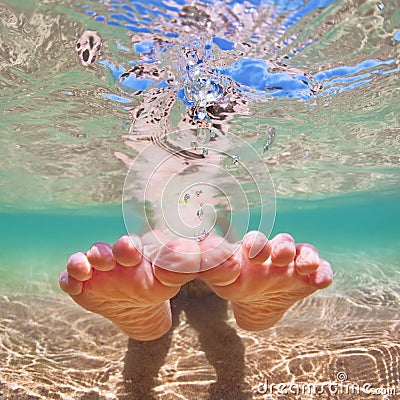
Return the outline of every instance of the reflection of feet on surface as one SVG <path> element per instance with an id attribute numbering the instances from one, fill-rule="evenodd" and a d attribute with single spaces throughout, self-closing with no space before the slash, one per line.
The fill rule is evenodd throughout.
<path id="1" fill-rule="evenodd" d="M 278 234 L 270 243 L 265 236 L 258 232 L 250 232 L 244 237 L 240 249 L 233 253 L 232 247 L 226 242 L 221 243 L 221 238 L 210 237 L 200 244 L 203 252 L 200 277 L 210 285 L 217 295 L 231 301 L 237 323 L 242 329 L 257 331 L 266 329 L 274 325 L 294 303 L 310 295 L 319 289 L 326 288 L 332 282 L 332 271 L 330 265 L 327 261 L 320 259 L 317 250 L 310 244 L 296 244 L 291 236 L 287 234 Z M 207 265 L 218 265 L 215 269 L 208 269 Z"/>
<path id="2" fill-rule="evenodd" d="M 59 282 L 62 289 L 71 296 L 73 300 L 86 309 L 102 315 L 118 325 L 121 329 L 131 337 L 138 340 L 153 340 L 165 334 L 171 328 L 171 313 L 169 299 L 177 294 L 182 284 L 194 279 L 195 274 L 189 273 L 182 274 L 160 268 L 156 265 L 169 264 L 175 266 L 176 270 L 192 268 L 194 272 L 199 270 L 200 262 L 200 254 L 197 242 L 184 239 L 176 239 L 169 242 L 164 246 L 154 250 L 154 238 L 150 234 L 143 237 L 143 244 L 139 237 L 133 235 L 121 237 L 112 247 L 106 243 L 95 243 L 87 253 L 76 253 L 71 256 L 67 265 L 67 270 L 62 273 Z M 142 257 L 142 250 L 145 254 L 149 249 L 149 257 Z"/>

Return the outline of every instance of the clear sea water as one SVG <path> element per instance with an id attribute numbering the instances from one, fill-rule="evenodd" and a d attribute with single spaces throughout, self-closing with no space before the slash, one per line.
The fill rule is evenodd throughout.
<path id="1" fill-rule="evenodd" d="M 400 398 L 399 294 L 400 290 L 400 112 L 399 107 L 400 1 L 301 0 L 291 1 L 147 1 L 3 1 L 0 5 L 1 134 L 0 142 L 0 399 L 261 399 L 265 398 L 288 399 L 395 399 Z M 59 290 L 57 280 L 70 253 L 86 249 L 95 241 L 114 241 L 126 231 L 120 203 L 127 169 L 123 159 L 137 155 L 130 138 L 164 126 L 179 130 L 192 104 L 190 96 L 181 88 L 194 83 L 184 77 L 194 69 L 232 93 L 231 110 L 224 109 L 218 126 L 227 138 L 231 133 L 247 140 L 259 153 L 258 159 L 245 161 L 257 169 L 259 164 L 268 167 L 276 192 L 276 218 L 272 234 L 289 231 L 298 242 L 310 242 L 331 262 L 335 275 L 333 286 L 296 305 L 277 326 L 263 333 L 248 333 L 237 328 L 229 309 L 215 299 L 182 298 L 173 333 L 157 344 L 147 345 L 129 340 L 107 321 L 83 311 Z M 259 393 L 259 383 L 340 383 L 339 372 L 348 375 L 345 383 L 369 384 L 379 392 L 359 394 L 344 393 L 300 394 Z M 84 68 L 75 50 L 75 42 L 86 29 L 96 30 L 104 41 L 98 63 Z M 210 49 L 201 62 L 193 66 L 182 54 L 182 45 Z M 136 65 L 144 65 L 144 77 L 132 75 L 124 80 L 122 74 Z M 266 149 L 269 126 L 276 129 L 275 141 Z M 139 212 L 131 226 L 141 229 L 143 217 Z M 131 110 L 145 109 L 133 124 Z M 167 110 L 154 122 L 158 109 Z"/>

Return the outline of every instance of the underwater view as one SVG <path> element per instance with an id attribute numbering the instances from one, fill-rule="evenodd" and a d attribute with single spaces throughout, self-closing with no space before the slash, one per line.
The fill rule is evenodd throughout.
<path id="1" fill-rule="evenodd" d="M 1 91 L 0 158 L 0 399 L 244 400 L 249 399 L 400 399 L 400 0 L 148 0 L 0 0 L 0 73 Z M 294 304 L 274 327 L 254 333 L 237 327 L 231 304 L 212 293 L 186 284 L 172 301 L 172 329 L 157 341 L 132 340 L 108 320 L 81 308 L 59 287 L 58 280 L 72 252 L 86 252 L 94 242 L 114 242 L 127 232 L 140 234 L 152 228 L 169 229 L 173 235 L 203 242 L 214 228 L 236 242 L 251 230 L 261 230 L 269 239 L 282 232 L 290 233 L 298 243 L 312 243 L 333 268 L 333 284 Z"/>

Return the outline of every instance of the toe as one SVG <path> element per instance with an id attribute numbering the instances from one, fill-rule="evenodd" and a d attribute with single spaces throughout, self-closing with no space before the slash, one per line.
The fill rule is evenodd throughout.
<path id="1" fill-rule="evenodd" d="M 311 285 L 319 289 L 322 289 L 327 287 L 331 284 L 333 277 L 333 273 L 330 263 L 325 260 L 321 259 L 320 262 L 318 269 L 314 273 L 310 274 L 310 281 Z"/>
<path id="2" fill-rule="evenodd" d="M 77 295 L 78 295 L 82 292 L 83 284 L 82 282 L 75 279 L 69 275 L 67 271 L 63 271 L 59 279 L 59 284 L 61 289 L 68 294 L 72 296 Z"/>
<path id="3" fill-rule="evenodd" d="M 219 236 L 210 236 L 200 244 L 201 252 L 201 271 L 207 271 L 222 265 L 226 261 L 233 255 L 236 253 L 240 246 L 239 244 L 232 244 L 223 238 Z"/>
<path id="4" fill-rule="evenodd" d="M 159 249 L 154 255 L 151 260 L 154 266 L 154 274 L 160 282 L 167 286 L 179 286 L 195 278 L 200 269 L 201 256 L 198 244 L 192 240 L 182 238 L 178 238 L 170 241 Z"/>
<path id="5" fill-rule="evenodd" d="M 103 271 L 108 271 L 113 269 L 115 265 L 116 261 L 113 254 L 111 246 L 107 243 L 94 243 L 90 249 L 87 253 L 87 258 L 93 268 Z"/>
<path id="6" fill-rule="evenodd" d="M 124 235 L 116 241 L 112 247 L 112 252 L 115 259 L 119 264 L 126 267 L 133 266 L 137 266 L 141 262 L 142 258 L 142 244 L 140 239 L 137 235 L 132 234 L 128 235 Z"/>
<path id="7" fill-rule="evenodd" d="M 206 239 L 201 245 L 202 256 L 201 263 L 201 271 L 198 277 L 211 285 L 216 286 L 226 286 L 236 281 L 240 274 L 241 268 L 237 255 L 238 245 L 233 245 L 222 238 L 217 236 L 213 236 Z"/>
<path id="8" fill-rule="evenodd" d="M 154 259 L 154 255 L 159 251 L 160 247 L 166 244 L 170 240 L 164 234 L 164 233 L 158 230 L 151 230 L 142 235 L 141 238 L 143 249 L 143 256 L 149 260 Z"/>
<path id="9" fill-rule="evenodd" d="M 286 266 L 291 263 L 294 259 L 296 255 L 296 249 L 294 240 L 292 236 L 283 232 L 282 234 L 279 234 L 272 239 L 271 263 L 276 266 Z"/>
<path id="10" fill-rule="evenodd" d="M 242 252 L 251 263 L 257 264 L 261 264 L 266 261 L 269 257 L 271 253 L 271 245 L 266 236 L 261 232 L 256 231 L 252 231 L 247 233 L 243 239 L 242 246 Z"/>
<path id="11" fill-rule="evenodd" d="M 304 244 L 296 244 L 296 252 L 295 267 L 298 274 L 303 275 L 307 275 L 312 273 L 316 271 L 319 266 L 320 262 L 319 255 L 317 251 L 312 245 L 306 243 Z"/>
<path id="12" fill-rule="evenodd" d="M 79 252 L 70 256 L 70 257 L 67 263 L 67 271 L 70 276 L 79 281 L 85 281 L 91 278 L 92 274 L 92 269 L 90 264 L 85 254 L 81 252 Z"/>

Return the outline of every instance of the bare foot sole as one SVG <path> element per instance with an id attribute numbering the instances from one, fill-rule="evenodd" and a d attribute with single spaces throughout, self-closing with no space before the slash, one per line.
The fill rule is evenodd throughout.
<path id="1" fill-rule="evenodd" d="M 176 239 L 159 248 L 152 244 L 152 239 L 149 235 L 143 238 L 143 242 L 135 235 L 127 235 L 120 238 L 112 247 L 106 243 L 95 243 L 86 254 L 81 252 L 72 255 L 67 264 L 67 270 L 61 274 L 59 282 L 61 289 L 69 294 L 73 300 L 87 310 L 100 314 L 113 322 L 132 338 L 139 340 L 153 340 L 159 338 L 171 328 L 171 315 L 169 299 L 175 295 L 183 284 L 195 278 L 196 274 L 200 267 L 200 253 L 198 243 L 183 239 Z M 163 269 L 157 265 L 167 264 L 175 266 L 177 272 L 181 268 L 187 271 L 189 267 L 194 272 L 184 274 Z M 147 257 L 142 257 L 142 252 L 146 253 L 146 249 L 149 253 Z"/>
<path id="2" fill-rule="evenodd" d="M 276 324 L 293 304 L 317 291 L 330 285 L 333 276 L 330 264 L 320 258 L 316 249 L 311 244 L 295 244 L 294 240 L 289 234 L 278 234 L 270 243 L 261 232 L 249 232 L 243 239 L 240 249 L 232 254 L 232 249 L 229 245 L 221 246 L 215 246 L 216 238 L 206 239 L 201 245 L 202 254 L 208 254 L 207 259 L 202 258 L 202 271 L 198 276 L 208 283 L 218 296 L 231 301 L 236 321 L 241 328 L 252 331 L 258 331 L 266 329 Z M 216 268 L 208 270 L 207 263 L 213 262 L 215 266 L 218 257 L 222 261 Z"/>

